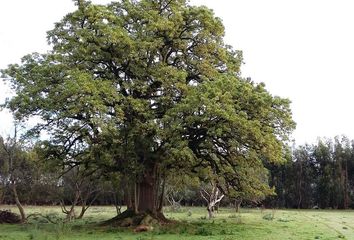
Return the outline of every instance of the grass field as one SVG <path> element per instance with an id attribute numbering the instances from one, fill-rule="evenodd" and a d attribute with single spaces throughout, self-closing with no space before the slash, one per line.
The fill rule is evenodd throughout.
<path id="1" fill-rule="evenodd" d="M 167 217 L 178 221 L 178 223 L 164 226 L 155 226 L 153 231 L 142 233 L 134 233 L 131 228 L 101 227 L 96 224 L 115 215 L 115 207 L 91 207 L 83 219 L 69 223 L 63 223 L 59 220 L 64 217 L 58 207 L 26 207 L 27 213 L 39 212 L 44 215 L 49 215 L 61 223 L 55 224 L 46 222 L 44 218 L 32 219 L 29 223 L 21 225 L 12 225 L 4 224 L 0 225 L 0 239 L 13 240 L 31 239 L 36 240 L 57 240 L 61 239 L 80 240 L 86 239 L 91 240 L 160 240 L 164 239 L 181 240 L 218 239 L 222 240 L 245 239 L 273 240 L 294 239 L 354 239 L 354 211 L 316 210 L 272 210 L 242 209 L 240 213 L 236 213 L 231 209 L 222 208 L 214 219 L 210 220 L 206 219 L 207 213 L 205 208 L 183 208 L 179 213 L 164 211 Z M 10 209 L 16 213 L 16 208 L 9 206 L 0 206 L 0 209 Z"/>

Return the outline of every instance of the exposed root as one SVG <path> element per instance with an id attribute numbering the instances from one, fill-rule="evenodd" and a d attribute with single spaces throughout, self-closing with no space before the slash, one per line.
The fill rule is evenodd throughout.
<path id="1" fill-rule="evenodd" d="M 165 218 L 165 216 L 161 213 L 152 214 L 151 212 L 145 212 L 136 214 L 133 210 L 127 210 L 113 218 L 102 223 L 103 226 L 107 225 L 111 226 L 124 227 L 137 227 L 135 228 L 137 232 L 142 231 L 147 231 L 152 230 L 152 226 L 157 225 L 170 223 L 171 221 Z"/>
<path id="2" fill-rule="evenodd" d="M 144 225 L 141 225 L 137 226 L 134 230 L 134 232 L 144 232 L 153 230 L 153 227 L 151 226 Z"/>

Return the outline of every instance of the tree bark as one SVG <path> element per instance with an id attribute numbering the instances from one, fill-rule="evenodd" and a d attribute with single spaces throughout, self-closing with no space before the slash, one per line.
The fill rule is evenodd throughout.
<path id="1" fill-rule="evenodd" d="M 345 167 L 344 184 L 344 209 L 348 209 L 349 205 L 349 201 L 348 186 L 348 161 L 349 160 L 345 159 Z"/>
<path id="2" fill-rule="evenodd" d="M 166 180 L 166 176 L 164 174 L 163 178 L 161 193 L 160 193 L 158 205 L 157 210 L 158 212 L 162 212 L 164 199 L 165 191 Z"/>
<path id="3" fill-rule="evenodd" d="M 165 217 L 162 212 L 162 199 L 160 194 L 164 194 L 163 183 L 161 186 L 159 182 L 161 175 L 158 174 L 158 169 L 155 165 L 147 169 L 146 170 L 141 178 L 137 178 L 138 180 L 125 189 L 125 201 L 128 206 L 128 209 L 115 217 L 109 220 L 104 222 L 103 224 L 113 224 L 124 227 L 131 226 L 137 226 L 144 222 L 146 217 L 151 220 L 151 218 L 159 222 L 170 222 Z M 133 204 L 132 208 L 129 204 Z"/>
<path id="4" fill-rule="evenodd" d="M 240 207 L 242 202 L 242 199 L 236 199 L 235 202 L 235 211 L 238 213 L 240 211 Z"/>
<path id="5" fill-rule="evenodd" d="M 157 213 L 156 196 L 155 197 L 156 191 L 156 185 L 154 177 L 150 174 L 146 174 L 142 180 L 138 185 L 139 187 L 138 196 L 139 200 L 138 205 L 138 211 L 139 213 L 144 212 L 149 212 L 154 214 Z"/>
<path id="6" fill-rule="evenodd" d="M 75 207 L 77 204 L 79 200 L 80 196 L 80 192 L 78 191 L 76 191 L 74 198 L 72 202 L 69 210 L 67 209 L 66 208 L 64 201 L 61 201 L 61 205 L 62 211 L 65 215 L 66 213 L 66 218 L 69 222 L 70 221 L 76 218 Z"/>
<path id="7" fill-rule="evenodd" d="M 213 209 L 208 206 L 207 208 L 208 214 L 208 218 L 210 219 L 214 218 L 214 213 Z"/>
<path id="8" fill-rule="evenodd" d="M 16 186 L 15 183 L 12 183 L 12 189 L 16 205 L 18 207 L 21 217 L 21 222 L 26 222 L 26 215 L 23 207 L 19 199 Z"/>
<path id="9" fill-rule="evenodd" d="M 219 202 L 223 199 L 224 195 L 224 194 L 219 195 L 219 191 L 218 187 L 215 183 L 211 182 L 211 186 L 212 186 L 210 193 L 204 189 L 201 190 L 200 193 L 202 197 L 207 203 L 207 209 L 209 217 L 209 219 L 213 218 L 214 216 L 214 212 L 215 208 Z"/>
<path id="10" fill-rule="evenodd" d="M 134 210 L 134 206 L 135 204 L 133 202 L 133 196 L 134 196 L 132 192 L 132 188 L 131 188 L 128 183 L 124 190 L 124 201 L 126 205 L 128 210 Z"/>
<path id="11" fill-rule="evenodd" d="M 302 200 L 302 180 L 303 174 L 302 176 L 303 172 L 302 165 L 302 161 L 300 160 L 299 178 L 298 195 L 299 193 L 297 207 L 299 209 L 301 208 Z"/>

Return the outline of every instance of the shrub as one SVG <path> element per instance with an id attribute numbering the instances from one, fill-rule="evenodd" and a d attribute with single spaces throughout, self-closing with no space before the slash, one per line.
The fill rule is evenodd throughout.
<path id="1" fill-rule="evenodd" d="M 274 215 L 272 213 L 268 213 L 264 215 L 263 218 L 264 219 L 270 221 L 272 221 L 274 219 Z"/>
<path id="2" fill-rule="evenodd" d="M 211 230 L 208 229 L 204 227 L 199 227 L 195 233 L 195 235 L 207 236 L 211 236 L 212 234 Z"/>
<path id="3" fill-rule="evenodd" d="M 20 223 L 21 221 L 21 219 L 19 215 L 11 212 L 10 210 L 1 210 L 0 213 L 0 224 L 6 223 L 13 224 Z"/>

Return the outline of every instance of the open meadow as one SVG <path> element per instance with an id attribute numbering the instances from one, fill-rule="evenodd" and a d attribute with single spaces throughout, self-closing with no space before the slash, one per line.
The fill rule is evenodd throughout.
<path id="1" fill-rule="evenodd" d="M 354 211 L 318 210 L 281 210 L 241 209 L 241 213 L 235 213 L 233 209 L 222 208 L 214 219 L 210 220 L 206 218 L 207 214 L 205 208 L 184 208 L 178 212 L 170 212 L 167 207 L 164 214 L 171 219 L 177 220 L 177 223 L 161 226 L 155 226 L 151 232 L 135 233 L 132 228 L 103 227 L 97 224 L 116 215 L 114 207 L 91 207 L 83 219 L 68 223 L 63 223 L 64 216 L 59 207 L 25 207 L 28 213 L 40 213 L 57 224 L 49 223 L 44 217 L 31 218 L 27 224 L 18 225 L 0 224 L 0 239 L 12 240 L 32 239 L 36 240 L 81 239 L 120 240 L 118 239 L 137 240 L 170 239 L 177 240 L 218 239 L 222 240 L 243 239 L 267 239 L 271 240 L 284 239 L 354 239 Z M 9 206 L 1 206 L 1 209 L 10 209 L 16 213 L 16 208 Z"/>

